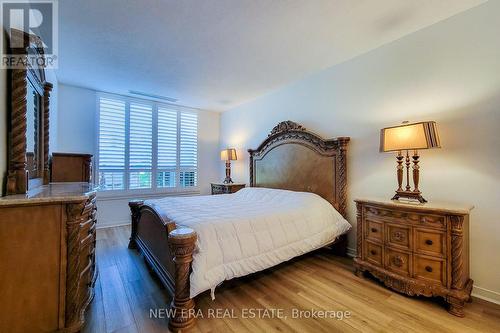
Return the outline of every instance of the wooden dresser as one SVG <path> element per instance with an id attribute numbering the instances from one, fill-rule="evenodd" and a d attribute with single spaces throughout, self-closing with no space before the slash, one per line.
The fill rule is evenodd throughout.
<path id="1" fill-rule="evenodd" d="M 97 274 L 95 264 L 96 192 L 92 185 L 87 183 L 63 183 L 45 185 L 31 190 L 26 194 L 12 195 L 0 198 L 0 263 L 1 267 L 0 282 L 0 332 L 78 332 L 84 321 L 84 310 L 93 298 L 93 287 Z"/>
<path id="2" fill-rule="evenodd" d="M 92 154 L 64 153 L 52 153 L 50 164 L 50 172 L 51 182 L 92 182 L 91 178 L 92 172 Z"/>
<path id="3" fill-rule="evenodd" d="M 454 315 L 464 317 L 463 307 L 465 302 L 469 301 L 473 282 L 469 277 L 469 213 L 472 207 L 460 207 L 448 205 L 424 204 L 408 204 L 387 200 L 355 200 L 357 208 L 357 256 L 354 260 L 357 275 L 361 275 L 366 270 L 390 288 L 409 295 L 442 296 L 449 305 L 449 312 Z"/>
<path id="4" fill-rule="evenodd" d="M 227 194 L 234 193 L 238 191 L 246 186 L 245 184 L 229 183 L 231 184 L 219 183 L 211 183 L 211 191 L 212 195 L 221 194 Z"/>

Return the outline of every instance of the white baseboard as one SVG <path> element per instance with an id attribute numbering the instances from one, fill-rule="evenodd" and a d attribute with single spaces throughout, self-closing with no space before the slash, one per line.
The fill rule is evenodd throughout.
<path id="1" fill-rule="evenodd" d="M 98 220 L 98 222 L 96 226 L 96 229 L 102 229 L 116 227 L 130 225 L 131 223 L 131 221 L 130 220 L 120 221 L 114 221 L 106 223 L 105 221 Z"/>
<path id="2" fill-rule="evenodd" d="M 476 286 L 473 287 L 472 296 L 475 297 L 497 304 L 500 304 L 500 293 L 495 291 L 489 290 L 485 288 L 484 288 Z"/>
<path id="3" fill-rule="evenodd" d="M 346 252 L 348 253 L 346 253 L 348 257 L 354 258 L 355 257 L 357 252 L 355 248 L 347 247 L 347 251 Z"/>

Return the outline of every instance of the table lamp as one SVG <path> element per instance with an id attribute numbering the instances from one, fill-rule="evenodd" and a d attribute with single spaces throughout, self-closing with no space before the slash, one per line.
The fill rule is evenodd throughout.
<path id="1" fill-rule="evenodd" d="M 398 188 L 391 200 L 398 200 L 402 198 L 417 200 L 422 203 L 428 202 L 423 198 L 419 186 L 419 157 L 418 150 L 423 149 L 440 148 L 440 142 L 436 123 L 432 121 L 414 123 L 410 124 L 406 121 L 401 125 L 382 129 L 380 137 L 380 152 L 389 152 L 396 151 Z M 413 177 L 414 189 L 412 190 L 409 183 L 410 173 L 410 165 L 411 165 L 409 153 L 411 149 L 413 152 Z M 406 185 L 405 189 L 402 188 L 403 180 L 403 159 L 405 159 L 406 173 Z M 406 151 L 406 157 L 403 156 L 403 151 Z"/>
<path id="2" fill-rule="evenodd" d="M 233 183 L 232 179 L 231 178 L 231 160 L 237 160 L 236 150 L 233 148 L 229 148 L 221 151 L 220 156 L 221 160 L 225 161 L 226 172 L 226 176 L 223 182 L 225 184 Z"/>

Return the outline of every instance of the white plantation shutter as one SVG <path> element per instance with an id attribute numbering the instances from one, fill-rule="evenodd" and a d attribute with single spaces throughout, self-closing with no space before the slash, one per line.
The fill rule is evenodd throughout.
<path id="1" fill-rule="evenodd" d="M 125 154 L 126 150 L 125 119 L 125 102 L 119 100 L 107 98 L 100 98 L 99 103 L 100 107 L 99 120 L 99 182 L 103 189 L 109 190 L 118 189 L 124 189 Z"/>
<path id="2" fill-rule="evenodd" d="M 198 160 L 197 143 L 198 138 L 197 133 L 198 129 L 197 114 L 188 112 L 181 112 L 180 115 L 180 159 L 180 185 L 186 187 L 197 185 L 197 158 Z"/>
<path id="3" fill-rule="evenodd" d="M 158 170 L 157 175 L 157 187 L 175 187 L 176 182 L 177 154 L 177 123 L 178 111 L 162 107 L 158 107 L 158 143 L 157 166 Z"/>
<path id="4" fill-rule="evenodd" d="M 171 188 L 179 186 L 186 187 L 197 187 L 198 154 L 197 147 L 198 118 L 196 112 L 184 111 L 187 109 L 143 100 L 134 100 L 130 98 L 119 96 L 114 97 L 107 94 L 99 97 L 99 141 L 98 164 L 99 180 L 103 190 L 113 190 Z"/>
<path id="5" fill-rule="evenodd" d="M 153 117 L 151 105 L 147 105 L 134 103 L 130 103 L 129 158 L 129 166 L 130 172 L 129 181 L 131 189 L 142 188 L 151 188 L 153 151 L 152 128 L 153 126 L 152 121 Z"/>

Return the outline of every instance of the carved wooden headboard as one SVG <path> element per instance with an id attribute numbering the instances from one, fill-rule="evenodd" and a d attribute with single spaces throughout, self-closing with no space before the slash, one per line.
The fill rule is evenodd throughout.
<path id="1" fill-rule="evenodd" d="M 291 121 L 284 121 L 275 126 L 269 135 L 255 150 L 249 148 L 250 158 L 250 187 L 264 187 L 316 193 L 327 200 L 345 217 L 347 200 L 346 193 L 347 180 L 346 159 L 346 150 L 350 137 L 340 137 L 333 139 L 325 140 L 313 133 L 308 131 L 300 125 Z"/>

